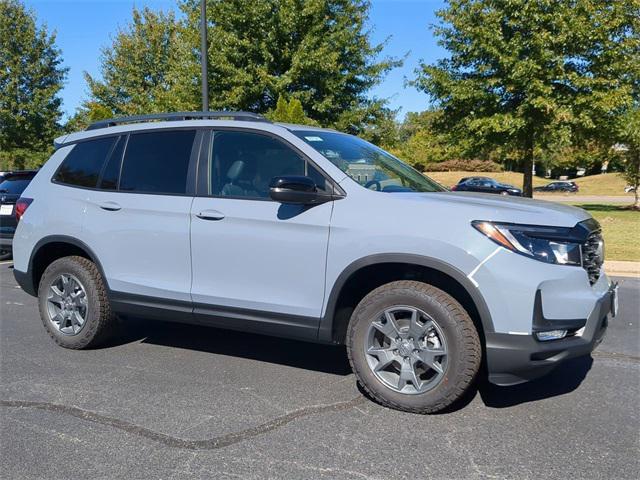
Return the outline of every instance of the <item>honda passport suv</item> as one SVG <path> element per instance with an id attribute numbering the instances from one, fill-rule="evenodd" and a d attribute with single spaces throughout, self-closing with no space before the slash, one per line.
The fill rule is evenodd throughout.
<path id="1" fill-rule="evenodd" d="M 568 358 L 589 354 L 603 338 L 609 316 L 616 314 L 616 289 L 603 272 L 603 243 L 598 223 L 582 209 L 551 203 L 467 192 L 451 192 L 369 142 L 335 131 L 305 126 L 272 123 L 258 115 L 239 112 L 179 113 L 108 120 L 56 140 L 56 151 L 25 190 L 15 206 L 19 220 L 13 244 L 15 277 L 25 292 L 37 296 L 43 325 L 56 343 L 70 349 L 94 348 L 115 331 L 116 318 L 132 316 L 199 324 L 331 344 L 344 344 L 357 380 L 373 399 L 389 407 L 426 414 L 447 408 L 470 388 L 481 369 L 495 385 L 511 385 L 539 377 Z"/>

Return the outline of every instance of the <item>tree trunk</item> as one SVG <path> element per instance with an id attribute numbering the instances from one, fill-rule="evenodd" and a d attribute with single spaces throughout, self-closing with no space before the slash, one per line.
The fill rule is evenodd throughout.
<path id="1" fill-rule="evenodd" d="M 523 196 L 526 197 L 532 198 L 533 192 L 532 182 L 534 158 L 534 142 L 533 135 L 531 132 L 525 140 L 524 151 L 524 162 L 523 169 L 524 167 L 523 188 Z"/>
<path id="2" fill-rule="evenodd" d="M 635 200 L 633 208 L 636 210 L 640 210 L 640 195 L 639 188 L 640 190 L 640 185 L 636 185 L 635 190 L 634 189 Z"/>

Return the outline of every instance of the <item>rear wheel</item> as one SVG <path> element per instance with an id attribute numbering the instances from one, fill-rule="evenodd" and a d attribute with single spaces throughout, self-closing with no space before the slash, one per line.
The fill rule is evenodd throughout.
<path id="1" fill-rule="evenodd" d="M 96 265 L 88 259 L 77 256 L 71 256 L 58 259 L 50 264 L 42 275 L 38 291 L 40 315 L 46 329 L 55 342 L 66 348 L 79 349 L 94 347 L 105 341 L 115 331 L 115 318 L 109 305 L 105 283 Z"/>
<path id="2" fill-rule="evenodd" d="M 396 409 L 419 413 L 433 413 L 444 409 L 460 398 L 471 385 L 480 367 L 481 349 L 479 337 L 471 318 L 458 302 L 444 291 L 424 283 L 412 281 L 399 281 L 387 284 L 374 290 L 361 301 L 352 315 L 347 336 L 347 347 L 351 365 L 361 385 L 379 403 Z"/>
<path id="3" fill-rule="evenodd" d="M 10 250 L 0 249 L 0 261 L 7 260 L 11 258 L 12 256 L 12 251 Z"/>

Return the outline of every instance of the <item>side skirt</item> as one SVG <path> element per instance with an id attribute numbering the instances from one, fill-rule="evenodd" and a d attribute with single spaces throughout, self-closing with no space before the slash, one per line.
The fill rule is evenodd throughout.
<path id="1" fill-rule="evenodd" d="M 194 304 L 190 302 L 175 300 L 111 291 L 109 296 L 113 311 L 118 314 L 173 322 L 208 326 L 301 340 L 317 342 L 319 318 L 253 310 L 232 307 L 202 304 Z"/>

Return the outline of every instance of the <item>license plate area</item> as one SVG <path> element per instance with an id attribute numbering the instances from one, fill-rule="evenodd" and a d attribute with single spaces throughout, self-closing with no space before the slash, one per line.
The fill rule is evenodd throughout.
<path id="1" fill-rule="evenodd" d="M 9 216 L 13 214 L 13 205 L 11 204 L 7 204 L 9 205 L 0 205 L 0 215 L 7 216 Z"/>

